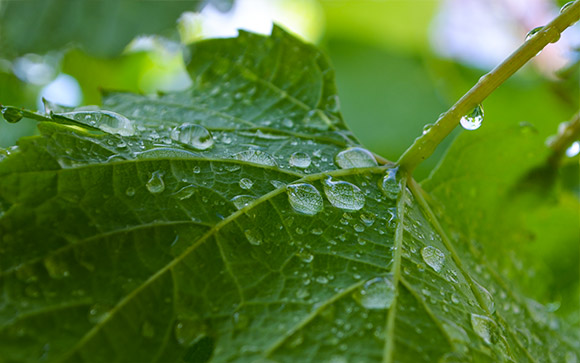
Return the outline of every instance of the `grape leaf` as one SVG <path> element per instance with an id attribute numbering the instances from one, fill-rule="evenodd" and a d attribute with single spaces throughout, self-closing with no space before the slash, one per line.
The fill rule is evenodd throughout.
<path id="1" fill-rule="evenodd" d="M 0 29 L 2 33 L 0 44 L 6 53 L 24 54 L 29 52 L 42 53 L 65 46 L 72 42 L 79 43 L 94 55 L 109 56 L 119 54 L 132 38 L 140 34 L 158 33 L 172 27 L 179 15 L 185 11 L 193 11 L 200 6 L 201 2 L 196 0 L 155 2 L 145 1 L 109 0 L 87 1 L 48 0 L 50 1 L 0 1 L 2 7 Z M 155 19 L 155 21 L 143 21 L 143 19 Z"/>
<path id="2" fill-rule="evenodd" d="M 0 166 L 0 287 L 0 355 L 8 361 L 231 361 L 434 362 L 576 360 L 577 342 L 558 330 L 555 318 L 523 297 L 461 234 L 444 231 L 417 184 L 389 163 L 379 163 L 349 132 L 340 114 L 333 72 L 326 58 L 314 47 L 302 43 L 277 27 L 269 37 L 243 32 L 235 39 L 202 41 L 193 46 L 190 70 L 195 85 L 187 91 L 148 96 L 119 92 L 104 94 L 103 106 L 70 109 L 48 104 L 45 115 L 5 106 L 2 114 L 13 122 L 23 116 L 39 120 L 40 136 L 21 139 L 17 148 L 4 153 Z"/>

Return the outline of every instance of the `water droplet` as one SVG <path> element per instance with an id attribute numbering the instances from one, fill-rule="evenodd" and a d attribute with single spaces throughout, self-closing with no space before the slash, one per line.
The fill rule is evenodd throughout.
<path id="1" fill-rule="evenodd" d="M 261 244 L 263 240 L 263 235 L 261 231 L 257 230 L 249 229 L 244 232 L 246 237 L 250 244 L 257 246 Z"/>
<path id="2" fill-rule="evenodd" d="M 2 107 L 1 110 L 3 116 L 6 121 L 10 123 L 15 123 L 19 121 L 23 118 L 23 114 L 22 111 L 12 108 Z"/>
<path id="3" fill-rule="evenodd" d="M 236 160 L 240 160 L 257 164 L 269 166 L 277 166 L 275 159 L 269 154 L 259 150 L 249 150 L 241 152 L 232 155 L 231 157 Z"/>
<path id="4" fill-rule="evenodd" d="M 365 228 L 363 225 L 356 223 L 358 224 L 355 224 L 353 228 L 354 228 L 355 231 L 360 233 L 363 232 L 364 232 Z"/>
<path id="5" fill-rule="evenodd" d="M 478 283 L 474 281 L 474 283 L 476 287 L 479 292 L 487 310 L 492 314 L 495 312 L 495 304 L 492 296 L 489 291 L 479 284 Z"/>
<path id="6" fill-rule="evenodd" d="M 184 200 L 189 198 L 195 193 L 196 189 L 196 187 L 192 185 L 191 185 L 183 187 L 174 193 L 172 195 L 180 200 Z"/>
<path id="7" fill-rule="evenodd" d="M 193 173 L 198 174 L 201 172 L 201 168 L 199 166 L 195 166 L 194 168 L 193 166 Z"/>
<path id="8" fill-rule="evenodd" d="M 575 1 L 570 1 L 568 2 L 561 7 L 560 12 L 561 13 L 562 13 L 567 10 L 570 6 L 574 4 Z"/>
<path id="9" fill-rule="evenodd" d="M 231 199 L 237 209 L 239 210 L 246 206 L 256 199 L 254 196 L 246 195 L 238 195 Z"/>
<path id="10" fill-rule="evenodd" d="M 289 160 L 289 164 L 292 166 L 299 168 L 306 168 L 310 166 L 311 164 L 311 159 L 309 155 L 303 152 L 296 152 L 291 155 L 291 156 Z"/>
<path id="11" fill-rule="evenodd" d="M 308 250 L 302 249 L 295 255 L 299 258 L 303 261 L 303 262 L 308 263 L 312 262 L 314 259 L 314 255 L 309 252 Z"/>
<path id="12" fill-rule="evenodd" d="M 126 190 L 125 194 L 129 197 L 133 197 L 134 196 L 136 191 L 135 192 L 135 188 L 131 187 L 128 187 Z"/>
<path id="13" fill-rule="evenodd" d="M 51 278 L 60 279 L 69 276 L 70 272 L 69 272 L 67 263 L 63 259 L 53 255 L 54 256 L 49 256 L 44 259 L 44 265 L 48 273 Z"/>
<path id="14" fill-rule="evenodd" d="M 363 287 L 353 294 L 353 298 L 362 306 L 367 309 L 376 310 L 388 309 L 393 303 L 395 296 L 395 287 L 390 277 L 377 277 L 366 282 Z"/>
<path id="15" fill-rule="evenodd" d="M 579 141 L 575 141 L 568 149 L 567 147 L 566 153 L 565 151 L 566 156 L 571 158 L 574 157 L 580 153 L 580 143 Z"/>
<path id="16" fill-rule="evenodd" d="M 402 190 L 400 184 L 397 178 L 398 167 L 394 168 L 387 169 L 385 176 L 383 177 L 381 187 L 386 196 L 391 199 L 397 199 L 398 194 Z"/>
<path id="17" fill-rule="evenodd" d="M 357 147 L 353 147 L 340 152 L 335 156 L 335 161 L 338 166 L 343 169 L 355 168 L 372 167 L 379 165 L 371 152 L 363 148 Z"/>
<path id="18" fill-rule="evenodd" d="M 320 284 L 327 284 L 329 281 L 327 277 L 321 275 L 321 276 L 316 277 L 316 282 Z"/>
<path id="19" fill-rule="evenodd" d="M 98 111 L 76 111 L 56 114 L 60 116 L 71 119 L 90 126 L 96 127 L 106 132 L 123 136 L 131 136 L 135 134 L 135 128 L 132 121 L 120 114 L 110 111 L 100 110 Z"/>
<path id="20" fill-rule="evenodd" d="M 430 129 L 435 125 L 431 124 L 426 124 L 423 128 L 422 134 L 424 135 L 428 133 Z"/>
<path id="21" fill-rule="evenodd" d="M 153 338 L 155 334 L 155 331 L 153 326 L 149 321 L 145 321 L 142 326 L 141 331 L 142 336 L 146 338 Z"/>
<path id="22" fill-rule="evenodd" d="M 253 184 L 253 181 L 250 179 L 246 178 L 242 178 L 241 180 L 240 178 L 239 184 L 240 188 L 245 189 L 247 190 L 252 188 Z"/>
<path id="23" fill-rule="evenodd" d="M 156 172 L 153 172 L 151 177 L 147 183 L 146 184 L 147 189 L 150 193 L 157 194 L 163 192 L 165 189 L 165 184 L 163 180 L 163 173 L 159 171 L 154 171 Z"/>
<path id="24" fill-rule="evenodd" d="M 431 268 L 437 272 L 440 272 L 444 264 L 445 256 L 440 250 L 432 246 L 428 246 L 421 249 L 421 255 L 425 263 L 431 267 Z"/>
<path id="25" fill-rule="evenodd" d="M 309 297 L 310 295 L 310 294 L 309 290 L 305 287 L 300 287 L 296 292 L 296 297 L 300 299 L 305 299 Z"/>
<path id="26" fill-rule="evenodd" d="M 478 129 L 481 125 L 484 119 L 484 112 L 482 106 L 478 105 L 471 111 L 465 115 L 461 118 L 460 123 L 463 128 L 467 130 L 474 130 Z"/>
<path id="27" fill-rule="evenodd" d="M 525 39 L 527 41 L 537 34 L 539 32 L 544 28 L 543 26 L 539 26 L 534 28 L 527 33 Z"/>
<path id="28" fill-rule="evenodd" d="M 471 316 L 471 325 L 474 330 L 487 344 L 491 344 L 495 334 L 496 326 L 495 322 L 491 319 L 485 316 L 480 315 L 472 313 Z"/>
<path id="29" fill-rule="evenodd" d="M 286 186 L 289 202 L 295 211 L 308 215 L 315 215 L 323 209 L 323 202 L 322 197 L 318 190 L 313 185 L 305 183 L 299 183 Z"/>
<path id="30" fill-rule="evenodd" d="M 91 323 L 96 324 L 102 321 L 108 317 L 109 315 L 109 310 L 110 310 L 108 306 L 101 304 L 94 304 L 89 311 L 88 318 Z"/>
<path id="31" fill-rule="evenodd" d="M 364 214 L 364 213 L 360 215 L 360 220 L 368 227 L 372 226 L 376 218 L 374 214 L 368 213 L 370 214 Z"/>
<path id="32" fill-rule="evenodd" d="M 206 336 L 206 329 L 205 325 L 198 321 L 188 320 L 182 320 L 177 322 L 174 331 L 177 342 L 181 345 L 186 346 L 190 346 L 194 344 L 201 339 Z"/>
<path id="33" fill-rule="evenodd" d="M 330 177 L 324 181 L 324 191 L 330 203 L 335 207 L 347 210 L 359 210 L 363 208 L 365 203 L 365 197 L 361 190 L 355 185 L 345 181 L 333 181 Z"/>
<path id="34" fill-rule="evenodd" d="M 174 128 L 171 133 L 171 138 L 182 143 L 187 144 L 198 150 L 204 150 L 208 149 L 213 146 L 214 140 L 211 134 L 207 129 L 200 125 L 194 124 L 186 123 L 181 125 Z"/>

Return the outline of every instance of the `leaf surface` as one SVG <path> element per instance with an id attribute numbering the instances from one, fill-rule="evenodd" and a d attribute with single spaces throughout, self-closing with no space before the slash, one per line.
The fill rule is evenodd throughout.
<path id="1" fill-rule="evenodd" d="M 281 361 L 384 362 L 557 361 L 576 358 L 575 345 L 555 329 L 543 328 L 550 317 L 535 309 L 459 234 L 448 237 L 426 202 L 419 186 L 389 164 L 379 165 L 371 153 L 359 147 L 340 116 L 332 68 L 318 50 L 275 28 L 270 38 L 242 32 L 237 39 L 204 41 L 193 46 L 190 70 L 195 86 L 184 92 L 147 96 L 117 92 L 105 94 L 102 109 L 92 107 L 73 110 L 47 104 L 47 115 L 3 107 L 4 116 L 17 113 L 39 120 L 40 136 L 26 138 L 0 162 L 0 287 L 0 355 L 10 361 L 186 361 Z"/>

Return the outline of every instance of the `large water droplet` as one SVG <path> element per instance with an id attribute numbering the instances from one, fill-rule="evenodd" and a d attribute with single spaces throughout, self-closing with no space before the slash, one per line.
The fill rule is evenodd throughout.
<path id="1" fill-rule="evenodd" d="M 311 215 L 315 215 L 323 209 L 323 200 L 321 195 L 317 189 L 313 185 L 305 183 L 301 183 L 297 184 L 291 184 L 286 187 L 289 201 L 294 210 L 300 213 Z"/>
<path id="2" fill-rule="evenodd" d="M 252 188 L 253 184 L 253 181 L 250 179 L 246 178 L 242 178 L 241 180 L 240 178 L 238 185 L 239 183 L 240 188 L 248 190 Z"/>
<path id="3" fill-rule="evenodd" d="M 182 143 L 190 145 L 198 150 L 205 150 L 210 148 L 214 144 L 214 140 L 211 134 L 207 129 L 200 125 L 186 123 L 181 125 L 174 128 L 171 133 L 171 138 Z"/>
<path id="4" fill-rule="evenodd" d="M 440 272 L 444 264 L 445 256 L 440 250 L 432 246 L 428 246 L 421 249 L 421 255 L 425 263 L 431 267 L 431 268 L 437 272 Z"/>
<path id="5" fill-rule="evenodd" d="M 480 294 L 484 304 L 488 311 L 492 314 L 495 312 L 495 304 L 492 296 L 490 292 L 482 286 L 476 282 L 474 280 L 474 283 L 476 287 Z"/>
<path id="6" fill-rule="evenodd" d="M 484 112 L 482 106 L 478 105 L 471 111 L 465 115 L 461 118 L 460 123 L 463 128 L 467 130 L 474 130 L 478 129 L 481 125 L 483 121 L 484 117 Z"/>
<path id="7" fill-rule="evenodd" d="M 174 331 L 177 342 L 181 345 L 186 346 L 190 346 L 194 344 L 206 335 L 206 329 L 205 324 L 198 321 L 186 320 L 182 320 L 177 322 Z"/>
<path id="8" fill-rule="evenodd" d="M 353 298 L 362 306 L 367 309 L 376 310 L 388 309 L 393 303 L 395 296 L 395 287 L 390 277 L 377 277 L 366 282 L 363 287 L 353 294 Z"/>
<path id="9" fill-rule="evenodd" d="M 386 196 L 391 199 L 396 199 L 401 189 L 400 183 L 397 178 L 398 167 L 394 168 L 391 168 L 387 170 L 385 175 L 382 181 L 381 187 Z"/>
<path id="10" fill-rule="evenodd" d="M 246 195 L 239 195 L 234 197 L 230 200 L 234 203 L 235 206 L 238 210 L 243 208 L 249 204 L 256 199 L 254 196 Z"/>
<path id="11" fill-rule="evenodd" d="M 306 168 L 310 166 L 311 164 L 311 159 L 309 155 L 303 152 L 296 152 L 291 155 L 291 156 L 289 160 L 289 164 L 292 166 L 299 168 Z"/>
<path id="12" fill-rule="evenodd" d="M 525 40 L 527 41 L 537 34 L 539 32 L 545 27 L 542 26 L 538 26 L 529 31 L 526 35 Z"/>
<path id="13" fill-rule="evenodd" d="M 15 123 L 19 121 L 23 118 L 23 113 L 19 110 L 11 108 L 3 107 L 2 106 L 1 111 L 3 116 L 6 121 L 10 123 Z"/>
<path id="14" fill-rule="evenodd" d="M 335 157 L 335 161 L 338 166 L 343 169 L 354 168 L 372 167 L 379 165 L 371 152 L 363 148 L 357 147 L 353 147 L 339 152 Z"/>
<path id="15" fill-rule="evenodd" d="M 362 191 L 355 185 L 345 181 L 333 181 L 330 177 L 324 181 L 324 191 L 330 203 L 335 207 L 347 210 L 359 210 L 363 208 L 365 203 L 365 197 Z"/>
<path id="16" fill-rule="evenodd" d="M 495 331 L 497 327 L 494 321 L 488 317 L 472 313 L 471 316 L 471 323 L 472 327 L 477 334 L 479 336 L 488 344 L 492 344 L 492 339 L 494 339 Z"/>
<path id="17" fill-rule="evenodd" d="M 146 186 L 149 192 L 155 194 L 163 192 L 165 189 L 165 184 L 163 180 L 163 173 L 160 171 L 157 171 L 153 172 L 151 177 L 147 183 L 146 182 Z"/>
<path id="18" fill-rule="evenodd" d="M 575 1 L 570 1 L 568 2 L 561 7 L 560 12 L 561 13 L 562 13 L 567 10 L 570 6 L 574 4 Z"/>
<path id="19" fill-rule="evenodd" d="M 275 159 L 269 154 L 259 150 L 255 150 L 251 149 L 253 150 L 249 150 L 237 153 L 231 156 L 233 159 L 245 161 L 253 163 L 258 164 L 269 166 L 277 166 Z"/>
<path id="20" fill-rule="evenodd" d="M 90 126 L 96 127 L 106 132 L 123 136 L 131 136 L 135 134 L 135 128 L 132 121 L 120 114 L 110 111 L 101 110 L 99 111 L 76 111 L 63 113 L 59 113 L 58 115 L 71 119 Z"/>

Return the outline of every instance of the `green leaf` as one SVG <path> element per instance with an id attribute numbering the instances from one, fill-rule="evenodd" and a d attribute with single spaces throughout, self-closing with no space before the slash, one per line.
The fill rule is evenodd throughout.
<path id="1" fill-rule="evenodd" d="M 38 119 L 41 136 L 25 138 L 0 163 L 0 284 L 3 297 L 0 306 L 0 356 L 9 361 L 210 361 L 457 362 L 540 361 L 576 359 L 577 341 L 557 329 L 558 320 L 537 303 L 527 300 L 460 234 L 443 230 L 416 183 L 390 164 L 379 165 L 372 154 L 359 146 L 347 129 L 339 112 L 333 72 L 323 54 L 275 27 L 270 38 L 242 32 L 238 38 L 206 41 L 194 45 L 189 69 L 195 85 L 187 91 L 149 96 L 118 92 L 105 94 L 102 109 L 87 107 L 73 110 L 47 104 L 48 115 L 25 112 L 23 116 Z"/>
<path id="2" fill-rule="evenodd" d="M 29 52 L 40 53 L 59 48 L 74 42 L 80 44 L 93 54 L 104 56 L 118 55 L 134 36 L 141 34 L 158 33 L 172 27 L 179 15 L 185 11 L 193 11 L 200 5 L 200 1 L 169 1 L 159 2 L 118 0 L 82 1 L 51 0 L 47 1 L 3 1 L 0 26 L 2 33 L 0 44 L 6 53 L 24 54 Z M 155 19 L 155 21 L 144 21 L 144 19 Z"/>

